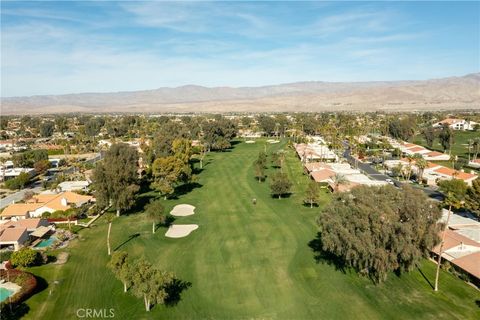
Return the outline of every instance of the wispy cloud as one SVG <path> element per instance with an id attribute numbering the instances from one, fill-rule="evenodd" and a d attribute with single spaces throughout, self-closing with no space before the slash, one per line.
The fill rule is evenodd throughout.
<path id="1" fill-rule="evenodd" d="M 142 89 L 189 84 L 210 85 L 262 85 L 275 83 L 311 80 L 343 81 L 354 80 L 379 80 L 432 77 L 478 70 L 478 40 L 473 32 L 460 32 L 473 29 L 463 21 L 457 21 L 455 37 L 439 27 L 444 25 L 441 19 L 426 13 L 415 19 L 415 11 L 405 10 L 401 7 L 372 4 L 276 3 L 152 2 L 77 2 L 73 4 L 63 3 L 61 7 L 45 4 L 2 4 L 2 55 L 1 60 L 2 96 L 90 91 L 109 91 Z M 457 46 L 456 51 L 443 45 L 449 41 Z M 434 39 L 441 36 L 442 42 L 437 44 Z"/>

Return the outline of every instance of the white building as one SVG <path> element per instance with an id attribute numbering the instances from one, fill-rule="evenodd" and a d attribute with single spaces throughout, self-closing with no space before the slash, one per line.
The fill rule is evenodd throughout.
<path id="1" fill-rule="evenodd" d="M 88 187 L 91 183 L 87 181 L 66 181 L 61 183 L 56 187 L 62 192 L 66 191 L 87 191 Z"/>
<path id="2" fill-rule="evenodd" d="M 0 181 L 4 181 L 18 177 L 21 173 L 26 173 L 31 175 L 29 176 L 33 176 L 35 174 L 35 170 L 32 168 L 14 168 L 8 169 L 0 168 Z"/>
<path id="3" fill-rule="evenodd" d="M 477 123 L 472 121 L 468 121 L 464 119 L 463 119 L 448 118 L 434 124 L 433 125 L 434 128 L 439 128 L 443 126 L 443 125 L 447 125 L 454 130 L 473 130 L 475 126 Z"/>

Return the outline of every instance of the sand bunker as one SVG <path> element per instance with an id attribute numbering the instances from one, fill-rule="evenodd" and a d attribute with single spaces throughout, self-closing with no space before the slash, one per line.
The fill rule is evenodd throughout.
<path id="1" fill-rule="evenodd" d="M 194 206 L 187 204 L 182 204 L 175 206 L 170 213 L 171 215 L 176 216 L 187 216 L 192 215 L 196 212 L 194 212 L 195 208 Z"/>
<path id="2" fill-rule="evenodd" d="M 249 144 L 253 144 L 256 142 L 253 140 L 247 140 L 246 143 Z"/>
<path id="3" fill-rule="evenodd" d="M 268 139 L 267 142 L 271 144 L 275 144 L 281 142 L 278 140 Z"/>
<path id="4" fill-rule="evenodd" d="M 185 225 L 171 225 L 167 231 L 165 235 L 166 237 L 175 238 L 179 238 L 188 236 L 190 233 L 198 228 L 198 224 L 187 224 Z"/>

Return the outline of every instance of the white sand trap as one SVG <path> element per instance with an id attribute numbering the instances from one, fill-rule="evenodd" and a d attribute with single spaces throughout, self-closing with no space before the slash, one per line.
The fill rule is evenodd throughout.
<path id="1" fill-rule="evenodd" d="M 268 142 L 271 144 L 275 144 L 281 142 L 278 140 L 273 140 Z"/>
<path id="2" fill-rule="evenodd" d="M 197 224 L 187 224 L 185 225 L 171 225 L 167 231 L 165 235 L 166 237 L 175 238 L 179 238 L 188 236 L 191 232 L 199 228 Z"/>
<path id="3" fill-rule="evenodd" d="M 256 142 L 253 140 L 247 140 L 246 143 L 249 144 L 253 144 Z"/>
<path id="4" fill-rule="evenodd" d="M 170 213 L 171 215 L 176 216 L 189 216 L 194 214 L 195 207 L 191 205 L 187 204 L 182 204 L 175 206 Z"/>

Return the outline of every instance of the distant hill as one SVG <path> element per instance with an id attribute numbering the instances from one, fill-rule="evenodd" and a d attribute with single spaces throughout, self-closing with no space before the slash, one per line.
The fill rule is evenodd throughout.
<path id="1" fill-rule="evenodd" d="M 369 111 L 382 110 L 386 111 L 472 109 L 480 109 L 480 72 L 460 77 L 453 77 L 420 81 L 353 82 L 304 82 L 258 87 L 206 87 L 191 85 L 173 88 L 162 88 L 151 90 L 110 93 L 90 93 L 1 98 L 1 114 L 29 114 L 83 112 L 90 113 L 117 112 L 149 112 L 153 113 L 172 112 L 262 112 L 347 110 L 358 111 Z"/>

